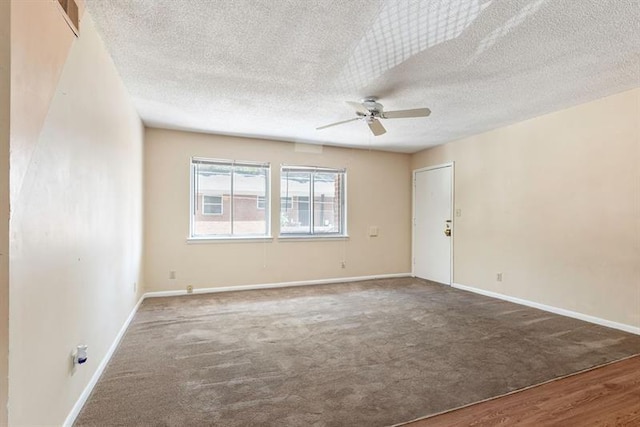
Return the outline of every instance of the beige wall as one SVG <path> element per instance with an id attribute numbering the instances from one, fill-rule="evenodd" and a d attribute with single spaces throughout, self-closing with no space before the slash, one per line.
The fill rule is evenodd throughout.
<path id="1" fill-rule="evenodd" d="M 12 139 L 20 142 L 21 150 L 17 153 L 12 154 L 11 161 L 12 178 L 11 197 L 16 197 L 15 191 L 19 191 L 21 182 L 25 179 L 31 158 L 37 148 L 38 136 L 45 119 L 72 42 L 75 38 L 63 18 L 56 2 L 48 0 L 10 0 L 13 5 L 11 15 L 12 24 L 11 37 L 18 43 L 13 43 L 12 56 L 20 68 L 11 74 L 14 85 L 20 89 L 19 96 L 12 97 L 12 109 L 29 113 L 12 116 Z M 84 1 L 79 1 L 80 10 L 83 10 Z"/>
<path id="2" fill-rule="evenodd" d="M 8 358 L 9 296 L 9 165 L 10 105 L 10 14 L 11 2 L 1 1 L 0 6 L 0 426 L 7 425 L 8 373 Z"/>
<path id="3" fill-rule="evenodd" d="M 14 1 L 12 5 L 11 201 L 12 205 L 10 255 L 10 293 L 9 421 L 11 425 L 61 425 L 110 346 L 138 299 L 141 290 L 134 291 L 134 282 L 141 285 L 142 205 L 142 149 L 143 127 L 89 16 L 85 14 L 80 26 L 80 38 L 75 40 L 54 3 L 50 1 Z M 72 371 L 70 353 L 80 342 L 89 345 L 89 362 Z"/>
<path id="4" fill-rule="evenodd" d="M 455 218 L 454 257 L 454 282 L 639 327 L 640 320 L 640 88 L 417 153 L 412 158 L 413 169 L 455 160 L 455 207 L 463 212 L 460 218 Z M 496 282 L 496 272 L 504 272 L 504 282 Z"/>
<path id="5" fill-rule="evenodd" d="M 410 272 L 410 162 L 408 155 L 372 151 L 323 147 L 322 154 L 296 152 L 295 145 L 290 143 L 154 129 L 147 129 L 145 140 L 145 274 L 148 291 L 183 289 L 189 284 L 197 288 L 270 283 L 394 273 Z M 279 169 L 281 164 L 292 164 L 347 168 L 348 232 L 350 236 L 347 241 L 284 241 L 274 238 L 273 242 L 224 242 L 188 244 L 189 216 L 189 164 L 191 156 L 239 160 L 270 162 L 272 170 L 272 233 L 277 237 L 278 225 Z M 379 226 L 379 237 L 368 237 L 368 226 Z M 169 279 L 169 270 L 176 270 L 176 280 Z M 346 269 L 341 268 L 342 260 L 346 260 Z"/>

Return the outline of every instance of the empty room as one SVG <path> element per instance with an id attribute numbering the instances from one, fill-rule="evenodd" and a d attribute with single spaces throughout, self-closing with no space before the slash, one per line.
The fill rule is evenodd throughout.
<path id="1" fill-rule="evenodd" d="M 640 426 L 640 8 L 636 0 L 0 0 L 0 426 L 552 426 Z"/>

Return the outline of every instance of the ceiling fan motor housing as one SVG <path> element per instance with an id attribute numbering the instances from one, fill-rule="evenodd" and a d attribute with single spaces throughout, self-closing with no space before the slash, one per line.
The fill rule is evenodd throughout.
<path id="1" fill-rule="evenodd" d="M 361 104 L 370 112 L 373 117 L 382 115 L 383 111 L 383 106 L 379 103 L 377 102 L 377 98 L 375 97 L 369 97 L 362 99 Z"/>

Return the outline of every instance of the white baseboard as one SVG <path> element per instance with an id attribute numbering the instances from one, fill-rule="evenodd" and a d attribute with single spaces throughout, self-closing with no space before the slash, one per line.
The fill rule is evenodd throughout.
<path id="1" fill-rule="evenodd" d="M 314 280 L 285 282 L 260 284 L 244 285 L 209 288 L 197 288 L 193 289 L 193 294 L 213 293 L 237 291 L 254 290 L 292 287 L 316 285 L 361 281 L 379 279 L 399 278 L 406 277 L 411 277 L 412 273 L 395 273 L 393 274 L 385 274 L 366 276 L 346 277 Z M 186 295 L 188 294 L 186 290 L 172 290 L 170 291 L 156 291 L 145 293 L 143 298 L 148 298 Z"/>
<path id="2" fill-rule="evenodd" d="M 96 384 L 114 353 L 117 347 L 134 317 L 138 309 L 145 297 L 143 295 L 139 300 L 125 321 L 115 338 L 112 344 L 98 366 L 96 370 L 68 415 L 63 424 L 63 427 L 71 427 L 79 414 Z"/>
<path id="3" fill-rule="evenodd" d="M 456 283 L 452 283 L 452 287 L 463 290 L 503 300 L 530 307 L 569 317 L 585 321 L 607 327 L 635 334 L 640 335 L 640 327 L 633 326 L 604 319 L 589 315 L 560 308 L 539 303 L 490 291 Z"/>

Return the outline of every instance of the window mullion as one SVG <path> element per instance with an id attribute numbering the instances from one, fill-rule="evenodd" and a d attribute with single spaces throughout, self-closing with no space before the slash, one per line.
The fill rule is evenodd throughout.
<path id="1" fill-rule="evenodd" d="M 194 214 L 197 213 L 198 209 L 198 197 L 197 197 L 199 190 L 199 166 L 200 165 L 196 164 L 195 174 L 194 181 L 194 189 L 195 193 L 194 202 L 195 203 L 194 210 Z"/>
<path id="2" fill-rule="evenodd" d="M 196 216 L 198 211 L 197 207 L 198 203 L 198 193 L 197 189 L 198 173 L 199 167 L 198 169 L 198 164 L 192 164 L 192 196 L 191 194 L 192 199 L 191 204 L 192 209 L 190 221 L 190 236 L 194 236 L 194 225 Z"/>
<path id="3" fill-rule="evenodd" d="M 315 212 L 314 201 L 315 179 L 315 172 L 311 172 L 310 175 L 310 198 L 309 202 L 310 216 L 311 222 L 310 220 L 310 225 L 311 235 L 315 235 Z"/>
<path id="4" fill-rule="evenodd" d="M 231 234 L 233 237 L 234 233 L 234 190 L 235 170 L 235 166 L 232 166 L 231 169 L 230 192 L 230 211 L 229 215 L 230 221 L 230 228 Z"/>
<path id="5" fill-rule="evenodd" d="M 266 169 L 262 169 L 265 177 L 265 193 L 264 198 L 265 208 L 265 234 L 271 234 L 271 215 L 272 217 L 271 211 L 272 207 L 271 200 L 271 180 L 270 171 Z"/>

